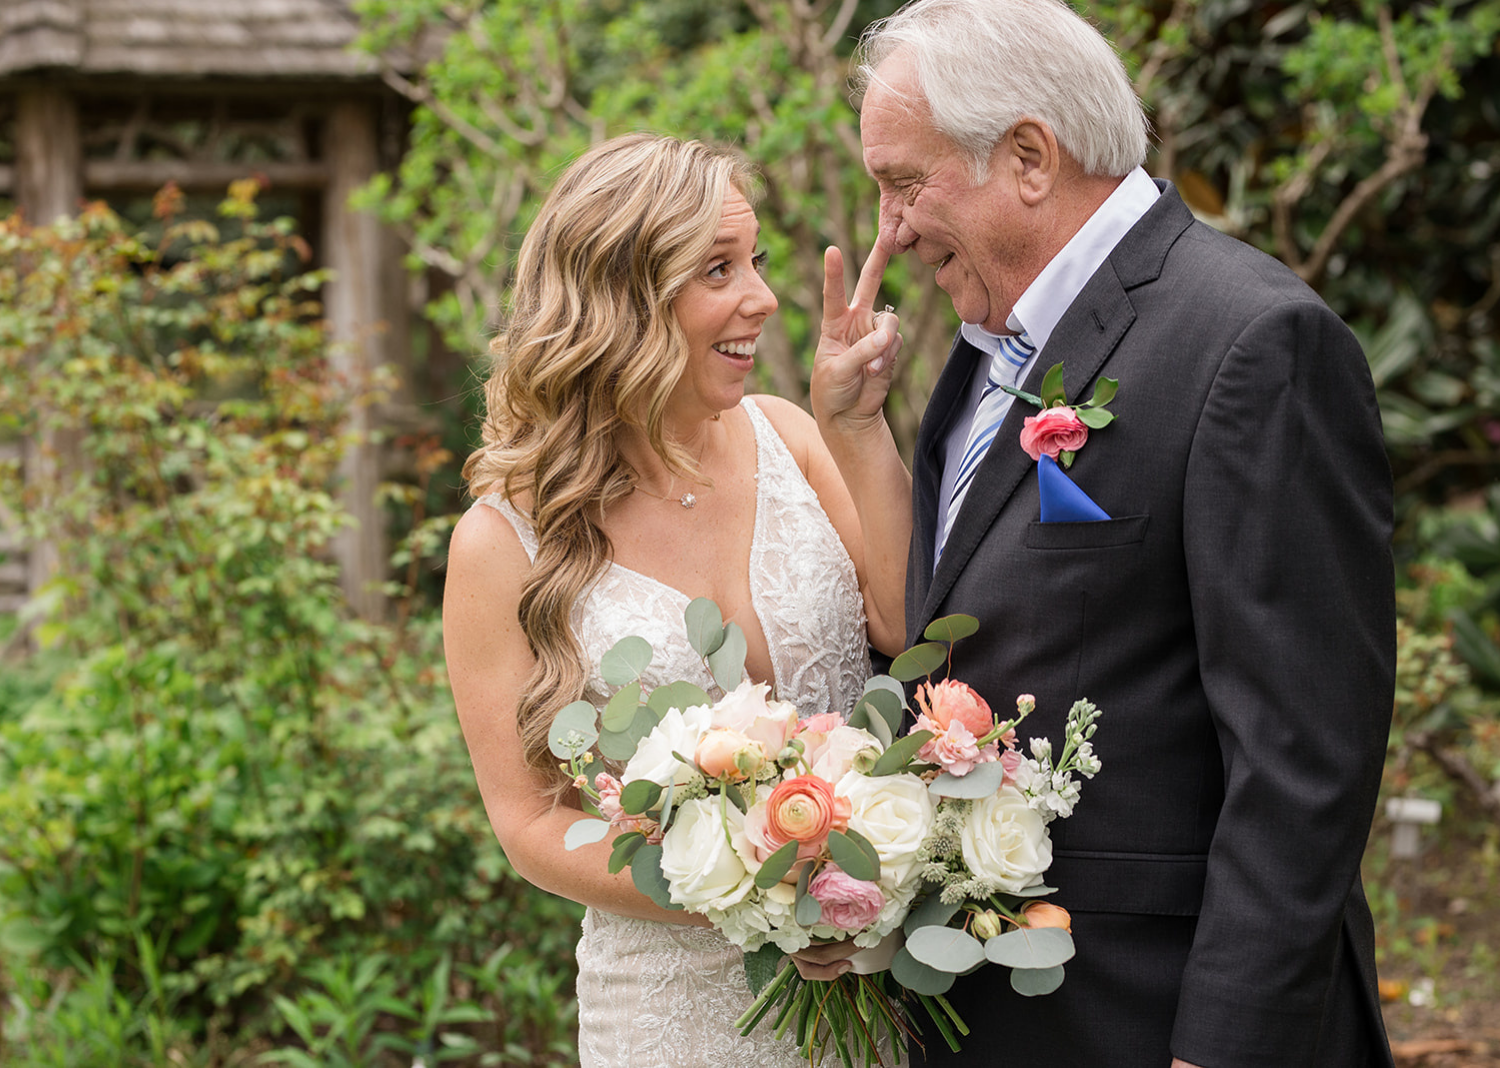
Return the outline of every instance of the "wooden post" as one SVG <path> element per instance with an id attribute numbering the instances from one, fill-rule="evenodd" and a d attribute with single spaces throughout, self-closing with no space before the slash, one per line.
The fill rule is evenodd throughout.
<path id="1" fill-rule="evenodd" d="M 324 261 L 334 274 L 324 293 L 325 311 L 330 324 L 335 366 L 353 382 L 366 382 L 373 371 L 387 362 L 382 297 L 382 264 L 388 247 L 378 220 L 370 214 L 353 212 L 348 205 L 349 195 L 376 173 L 376 116 L 373 102 L 348 98 L 335 103 L 328 118 L 324 145 L 330 178 L 325 192 L 323 241 Z M 385 518 L 374 497 L 380 476 L 379 449 L 369 438 L 372 421 L 369 407 L 361 407 L 351 415 L 351 428 L 359 439 L 343 461 L 341 500 L 356 524 L 342 533 L 335 545 L 343 587 L 354 611 L 365 619 L 377 618 L 384 610 L 384 598 L 378 587 L 387 573 Z"/>
<path id="2" fill-rule="evenodd" d="M 81 146 L 76 102 L 69 93 L 55 86 L 21 89 L 16 100 L 15 140 L 16 150 L 15 187 L 17 204 L 27 221 L 34 225 L 51 225 L 61 216 L 74 214 L 81 199 Z M 37 439 L 24 441 L 23 464 L 27 482 L 46 494 L 59 476 L 82 473 L 81 432 L 71 428 L 49 428 Z M 57 568 L 58 556 L 54 545 L 45 542 L 28 545 L 28 593 L 34 595 Z"/>

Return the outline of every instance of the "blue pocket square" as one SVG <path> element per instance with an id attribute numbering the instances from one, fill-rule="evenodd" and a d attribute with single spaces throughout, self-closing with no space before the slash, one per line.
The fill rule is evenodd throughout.
<path id="1" fill-rule="evenodd" d="M 1111 519 L 1108 515 L 1075 484 L 1071 480 L 1051 457 L 1044 455 L 1039 459 L 1040 517 L 1042 523 L 1061 522 L 1087 522 Z"/>

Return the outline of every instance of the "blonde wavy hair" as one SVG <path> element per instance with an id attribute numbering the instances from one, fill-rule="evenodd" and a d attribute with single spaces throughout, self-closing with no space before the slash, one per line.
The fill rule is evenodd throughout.
<path id="1" fill-rule="evenodd" d="M 635 134 L 615 138 L 590 149 L 567 169 L 546 199 L 521 247 L 507 324 L 489 347 L 495 361 L 484 389 L 487 408 L 480 445 L 462 468 L 471 493 L 500 492 L 532 521 L 539 546 L 520 599 L 518 616 L 537 665 L 518 703 L 517 724 L 527 762 L 560 787 L 565 785 L 546 739 L 555 710 L 583 695 L 588 668 L 569 621 L 576 600 L 608 565 L 613 548 L 601 525 L 608 507 L 631 493 L 637 478 L 616 444 L 623 428 L 644 429 L 652 448 L 675 475 L 695 477 L 696 462 L 662 433 L 665 407 L 687 364 L 689 349 L 671 305 L 703 267 L 717 234 L 725 198 L 731 187 L 753 202 L 754 175 L 747 161 L 727 150 L 662 136 Z"/>

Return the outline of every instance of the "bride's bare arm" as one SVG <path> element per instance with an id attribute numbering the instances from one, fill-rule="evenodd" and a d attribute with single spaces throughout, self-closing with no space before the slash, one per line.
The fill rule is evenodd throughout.
<path id="1" fill-rule="evenodd" d="M 516 704 L 534 662 L 516 614 L 523 580 L 531 564 L 507 518 L 491 508 L 472 508 L 458 523 L 451 542 L 443 610 L 444 645 L 449 676 L 461 725 L 491 825 L 513 869 L 532 884 L 555 894 L 614 913 L 672 923 L 706 925 L 702 916 L 659 908 L 635 888 L 628 868 L 613 877 L 606 872 L 611 839 L 569 852 L 563 846 L 564 833 L 581 812 L 567 803 L 554 805 L 541 777 L 524 761 L 516 728 Z"/>
<path id="2" fill-rule="evenodd" d="M 811 402 L 823 446 L 812 454 L 816 461 L 832 466 L 851 500 L 863 542 L 866 569 L 866 605 L 872 645 L 891 656 L 905 648 L 905 578 L 912 524 L 911 479 L 882 411 L 901 345 L 895 316 L 874 313 L 873 304 L 890 252 L 878 244 L 862 268 L 852 301 L 845 302 L 843 254 L 835 247 L 825 253 L 824 317 L 812 379 Z"/>

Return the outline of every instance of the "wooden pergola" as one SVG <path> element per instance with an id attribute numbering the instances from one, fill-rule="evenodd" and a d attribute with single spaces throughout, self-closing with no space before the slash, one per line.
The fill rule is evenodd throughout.
<path id="1" fill-rule="evenodd" d="M 349 0 L 4 0 L 0 5 L 0 145 L 11 145 L 8 159 L 0 149 L 0 197 L 8 197 L 36 224 L 74 212 L 86 198 L 118 202 L 150 194 L 171 179 L 187 191 L 222 196 L 231 181 L 254 174 L 265 177 L 274 196 L 290 198 L 319 263 L 335 272 L 323 295 L 337 357 L 352 376 L 389 363 L 408 370 L 410 333 L 408 285 L 398 240 L 372 217 L 347 208 L 349 193 L 396 159 L 405 125 L 405 107 L 383 84 L 373 60 L 348 48 L 358 29 Z M 383 609 L 376 587 L 385 572 L 384 519 L 373 498 L 380 475 L 380 451 L 371 443 L 354 450 L 344 463 L 342 497 L 357 522 L 336 548 L 353 609 L 370 618 Z M 12 602 L 40 586 L 55 563 L 45 547 L 31 546 L 25 565 L 0 572 L 0 597 L 9 578 Z M 28 477 L 37 476 L 76 446 L 63 435 L 21 443 Z M 364 411 L 355 430 L 368 430 L 372 414 Z"/>

